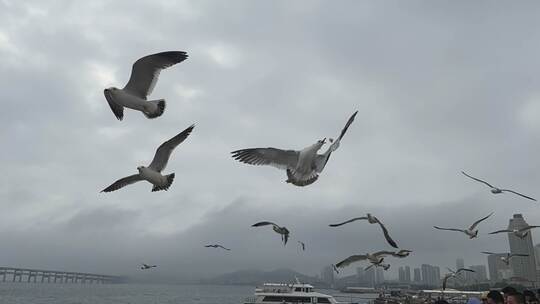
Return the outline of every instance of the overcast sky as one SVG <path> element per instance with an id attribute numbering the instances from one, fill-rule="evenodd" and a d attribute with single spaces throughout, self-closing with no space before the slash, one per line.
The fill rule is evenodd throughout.
<path id="1" fill-rule="evenodd" d="M 460 170 L 539 198 L 540 162 L 540 26 L 538 2 L 444 1 L 80 1 L 28 1 L 0 0 L 0 134 L 2 140 L 0 186 L 0 265 L 135 275 L 140 262 L 160 264 L 153 274 L 181 278 L 205 277 L 251 267 L 266 270 L 287 267 L 311 275 L 351 254 L 390 249 L 376 226 L 360 222 L 332 230 L 327 224 L 372 212 L 385 222 L 400 247 L 415 250 L 409 258 L 392 262 L 391 277 L 399 266 L 428 263 L 454 267 L 456 257 L 464 257 L 466 265 L 488 263 L 481 250 L 508 251 L 506 235 L 488 236 L 486 232 L 506 228 L 513 213 L 523 213 L 528 224 L 540 224 L 539 204 L 508 194 L 492 195 L 487 188 L 460 175 Z M 358 116 L 317 182 L 303 189 L 285 183 L 285 173 L 271 167 L 253 167 L 232 160 L 229 151 L 251 147 L 303 148 L 324 137 L 336 137 L 350 115 L 358 109 Z M 167 99 L 167 108 L 163 116 L 149 121 L 139 112 L 126 110 L 123 122 L 116 120 L 103 95 L 104 87 L 123 87 L 128 79 L 133 61 L 145 55 L 166 50 L 182 50 L 190 54 L 187 60 L 163 72 L 151 97 Z M 136 167 L 150 162 L 158 145 L 194 123 L 196 127 L 188 139 L 176 149 L 164 173 L 177 173 L 171 190 L 151 193 L 151 185 L 141 182 L 108 194 L 98 192 L 120 177 L 136 173 Z M 480 238 L 471 241 L 463 234 L 433 230 L 432 225 L 464 227 L 493 211 L 495 215 L 480 226 Z M 249 228 L 259 220 L 272 220 L 291 229 L 291 242 L 283 248 L 278 235 L 266 228 Z M 230 253 L 201 247 L 215 241 L 233 249 Z M 307 251 L 299 252 L 296 240 L 306 241 Z M 540 241 L 536 230 L 532 240 Z"/>

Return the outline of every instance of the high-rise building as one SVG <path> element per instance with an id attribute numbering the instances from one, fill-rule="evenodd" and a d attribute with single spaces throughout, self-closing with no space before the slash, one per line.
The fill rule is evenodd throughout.
<path id="1" fill-rule="evenodd" d="M 405 271 L 404 267 L 399 267 L 398 272 L 398 281 L 401 282 L 405 282 Z"/>
<path id="2" fill-rule="evenodd" d="M 540 244 L 536 244 L 534 247 L 535 255 L 536 266 L 537 270 L 540 270 Z"/>
<path id="3" fill-rule="evenodd" d="M 374 267 L 372 268 L 376 268 L 375 277 L 375 284 L 378 285 L 384 283 L 385 279 L 384 278 L 384 269 L 383 271 L 382 267 Z"/>
<path id="4" fill-rule="evenodd" d="M 375 287 L 377 283 L 376 279 L 376 275 L 375 268 L 377 267 L 371 267 L 371 268 L 365 271 L 364 276 L 367 286 L 375 288 L 373 287 Z"/>
<path id="5" fill-rule="evenodd" d="M 511 268 L 514 276 L 523 278 L 533 282 L 536 281 L 536 274 L 537 276 L 535 253 L 532 241 L 532 230 L 530 230 L 527 236 L 522 239 L 516 236 L 512 233 L 508 233 L 509 244 L 511 253 L 527 254 L 530 256 L 522 257 L 513 257 L 510 261 Z M 522 214 L 514 214 L 512 219 L 509 220 L 508 230 L 520 229 L 528 226 L 523 217 Z"/>
<path id="6" fill-rule="evenodd" d="M 422 281 L 421 274 L 421 269 L 419 268 L 414 268 L 414 282 L 419 283 L 423 282 Z"/>
<path id="7" fill-rule="evenodd" d="M 440 269 L 438 266 L 434 266 L 426 264 L 422 264 L 421 267 L 422 279 L 422 283 L 425 285 L 434 287 L 439 285 L 440 277 Z"/>
<path id="8" fill-rule="evenodd" d="M 456 259 L 456 270 L 462 268 L 464 268 L 465 267 L 464 260 L 463 258 L 460 258 Z"/>
<path id="9" fill-rule="evenodd" d="M 501 257 L 506 257 L 506 254 L 502 253 L 494 254 L 488 255 L 488 265 L 489 271 L 490 281 L 494 283 L 499 282 L 505 279 L 509 279 L 512 275 L 511 271 L 510 266 L 505 264 L 501 259 Z"/>
<path id="10" fill-rule="evenodd" d="M 477 282 L 486 282 L 487 280 L 487 270 L 485 265 L 473 265 L 468 268 L 475 271 L 475 272 L 470 274 L 472 274 L 472 278 L 475 280 L 475 284 Z"/>
<path id="11" fill-rule="evenodd" d="M 334 279 L 335 281 L 334 274 L 334 270 L 332 266 L 331 265 L 323 268 L 323 269 L 321 272 L 321 277 L 322 281 L 332 286 L 334 285 Z"/>
<path id="12" fill-rule="evenodd" d="M 409 283 L 411 282 L 411 270 L 409 266 L 405 266 L 404 270 L 405 274 L 405 278 L 404 282 Z"/>

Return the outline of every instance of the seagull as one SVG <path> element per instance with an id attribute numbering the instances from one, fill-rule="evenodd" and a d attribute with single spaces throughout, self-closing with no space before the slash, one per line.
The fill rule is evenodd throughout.
<path id="1" fill-rule="evenodd" d="M 361 255 L 352 255 L 336 264 L 334 265 L 338 268 L 342 268 L 359 261 L 367 260 L 372 264 L 376 265 L 381 265 L 384 260 L 384 256 L 395 254 L 395 252 L 389 251 L 379 251 L 372 254 L 369 253 Z M 368 269 L 370 268 L 365 268 Z"/>
<path id="2" fill-rule="evenodd" d="M 500 230 L 489 233 L 489 234 L 508 233 L 512 233 L 517 237 L 523 240 L 529 233 L 530 229 L 536 228 L 540 227 L 540 226 L 526 226 L 526 227 L 519 229 L 511 229 L 513 230 L 508 229 Z"/>
<path id="3" fill-rule="evenodd" d="M 100 192 L 111 192 L 133 183 L 140 181 L 145 180 L 153 184 L 152 192 L 163 190 L 168 190 L 174 179 L 175 173 L 167 175 L 162 175 L 161 172 L 166 166 L 173 150 L 189 136 L 195 126 L 192 125 L 169 140 L 160 145 L 157 150 L 152 161 L 148 167 L 142 166 L 137 167 L 139 173 L 122 178 L 118 180 Z"/>
<path id="4" fill-rule="evenodd" d="M 328 226 L 333 227 L 337 227 L 352 222 L 359 220 L 366 220 L 371 224 L 379 224 L 387 241 L 392 247 L 397 248 L 399 248 L 398 247 L 395 241 L 390 237 L 388 232 L 386 228 L 383 223 L 378 220 L 378 218 L 374 216 L 367 212 L 367 216 L 354 218 L 341 223 L 335 224 L 331 224 Z"/>
<path id="5" fill-rule="evenodd" d="M 315 182 L 323 170 L 331 155 L 339 146 L 341 140 L 358 112 L 357 110 L 349 119 L 346 124 L 337 140 L 329 139 L 331 144 L 326 152 L 322 154 L 317 153 L 326 142 L 326 138 L 319 140 L 313 144 L 299 151 L 293 150 L 285 150 L 273 148 L 252 148 L 239 150 L 231 152 L 233 158 L 244 163 L 254 165 L 268 165 L 276 167 L 280 169 L 286 170 L 287 176 L 286 182 L 298 186 L 306 186 Z"/>
<path id="6" fill-rule="evenodd" d="M 459 270 L 453 271 L 452 269 L 446 268 L 451 272 L 444 275 L 442 289 L 445 290 L 446 288 L 447 283 L 448 279 L 453 278 L 460 274 L 462 272 L 475 272 L 474 270 L 463 268 L 457 269 Z"/>
<path id="7" fill-rule="evenodd" d="M 487 182 L 469 175 L 466 173 L 462 171 L 461 172 L 461 173 L 470 178 L 476 181 L 484 184 L 491 188 L 491 192 L 494 194 L 499 194 L 503 192 L 509 192 L 520 196 L 530 200 L 537 201 L 537 200 L 533 198 L 522 194 L 512 190 L 508 189 L 503 189 L 496 187 L 493 186 Z"/>
<path id="8" fill-rule="evenodd" d="M 369 266 L 364 269 L 365 271 L 368 270 L 373 267 L 382 267 L 385 271 L 389 269 L 391 265 L 390 264 L 376 263 L 378 264 L 373 264 Z"/>
<path id="9" fill-rule="evenodd" d="M 301 245 L 302 250 L 305 251 L 305 243 L 304 243 L 300 241 L 297 242 Z"/>
<path id="10" fill-rule="evenodd" d="M 206 245 L 203 247 L 212 248 L 221 248 L 228 251 L 232 250 L 230 249 L 229 249 L 221 245 L 217 244 L 212 244 L 210 245 Z"/>
<path id="11" fill-rule="evenodd" d="M 501 255 L 500 260 L 507 265 L 509 265 L 510 261 L 511 258 L 517 256 L 522 257 L 526 257 L 530 256 L 528 254 L 510 253 L 502 253 L 507 255 L 506 256 L 502 256 Z M 491 255 L 497 253 L 490 252 L 486 252 L 484 251 L 481 253 Z"/>
<path id="12" fill-rule="evenodd" d="M 145 270 L 157 267 L 157 265 L 151 265 L 145 264 L 143 263 L 141 267 L 140 268 L 140 269 Z"/>
<path id="13" fill-rule="evenodd" d="M 413 251 L 409 250 L 401 249 L 403 250 L 399 250 L 399 251 L 392 254 L 393 257 L 404 258 L 409 256 Z"/>
<path id="14" fill-rule="evenodd" d="M 478 234 L 478 230 L 475 230 L 476 226 L 481 222 L 490 217 L 493 213 L 493 212 L 487 216 L 475 222 L 467 229 L 447 228 L 443 228 L 436 226 L 433 227 L 440 230 L 445 230 L 462 232 L 469 236 L 470 239 L 476 238 Z"/>
<path id="15" fill-rule="evenodd" d="M 123 113 L 124 107 L 140 111 L 148 118 L 155 118 L 161 116 L 165 109 L 166 104 L 165 99 L 151 100 L 147 100 L 148 95 L 152 93 L 154 87 L 162 70 L 181 62 L 188 58 L 187 53 L 182 51 L 167 51 L 146 56 L 139 59 L 133 64 L 131 75 L 129 81 L 122 90 L 115 87 L 111 87 L 104 90 L 105 97 L 113 113 L 118 120 L 122 120 L 124 115 Z"/>
<path id="16" fill-rule="evenodd" d="M 289 231 L 286 227 L 281 227 L 274 223 L 266 221 L 262 221 L 264 222 L 259 222 L 252 225 L 252 227 L 259 227 L 268 225 L 272 225 L 274 227 L 272 227 L 275 232 L 281 235 L 282 240 L 285 246 L 287 242 L 289 237 L 290 232 Z"/>

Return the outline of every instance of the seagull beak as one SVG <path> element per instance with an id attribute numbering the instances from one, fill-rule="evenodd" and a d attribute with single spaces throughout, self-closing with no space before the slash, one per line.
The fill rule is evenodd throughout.
<path id="1" fill-rule="evenodd" d="M 322 144 L 324 144 L 326 140 L 326 138 L 323 138 L 321 141 Z"/>

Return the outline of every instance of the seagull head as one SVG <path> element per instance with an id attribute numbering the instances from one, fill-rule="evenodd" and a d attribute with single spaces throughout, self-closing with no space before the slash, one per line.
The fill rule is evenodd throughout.
<path id="1" fill-rule="evenodd" d="M 326 142 L 326 138 L 321 139 L 323 140 L 318 140 L 314 145 L 314 146 L 318 151 Z"/>
<path id="2" fill-rule="evenodd" d="M 143 166 L 138 166 L 137 169 L 140 173 L 145 167 Z"/>

